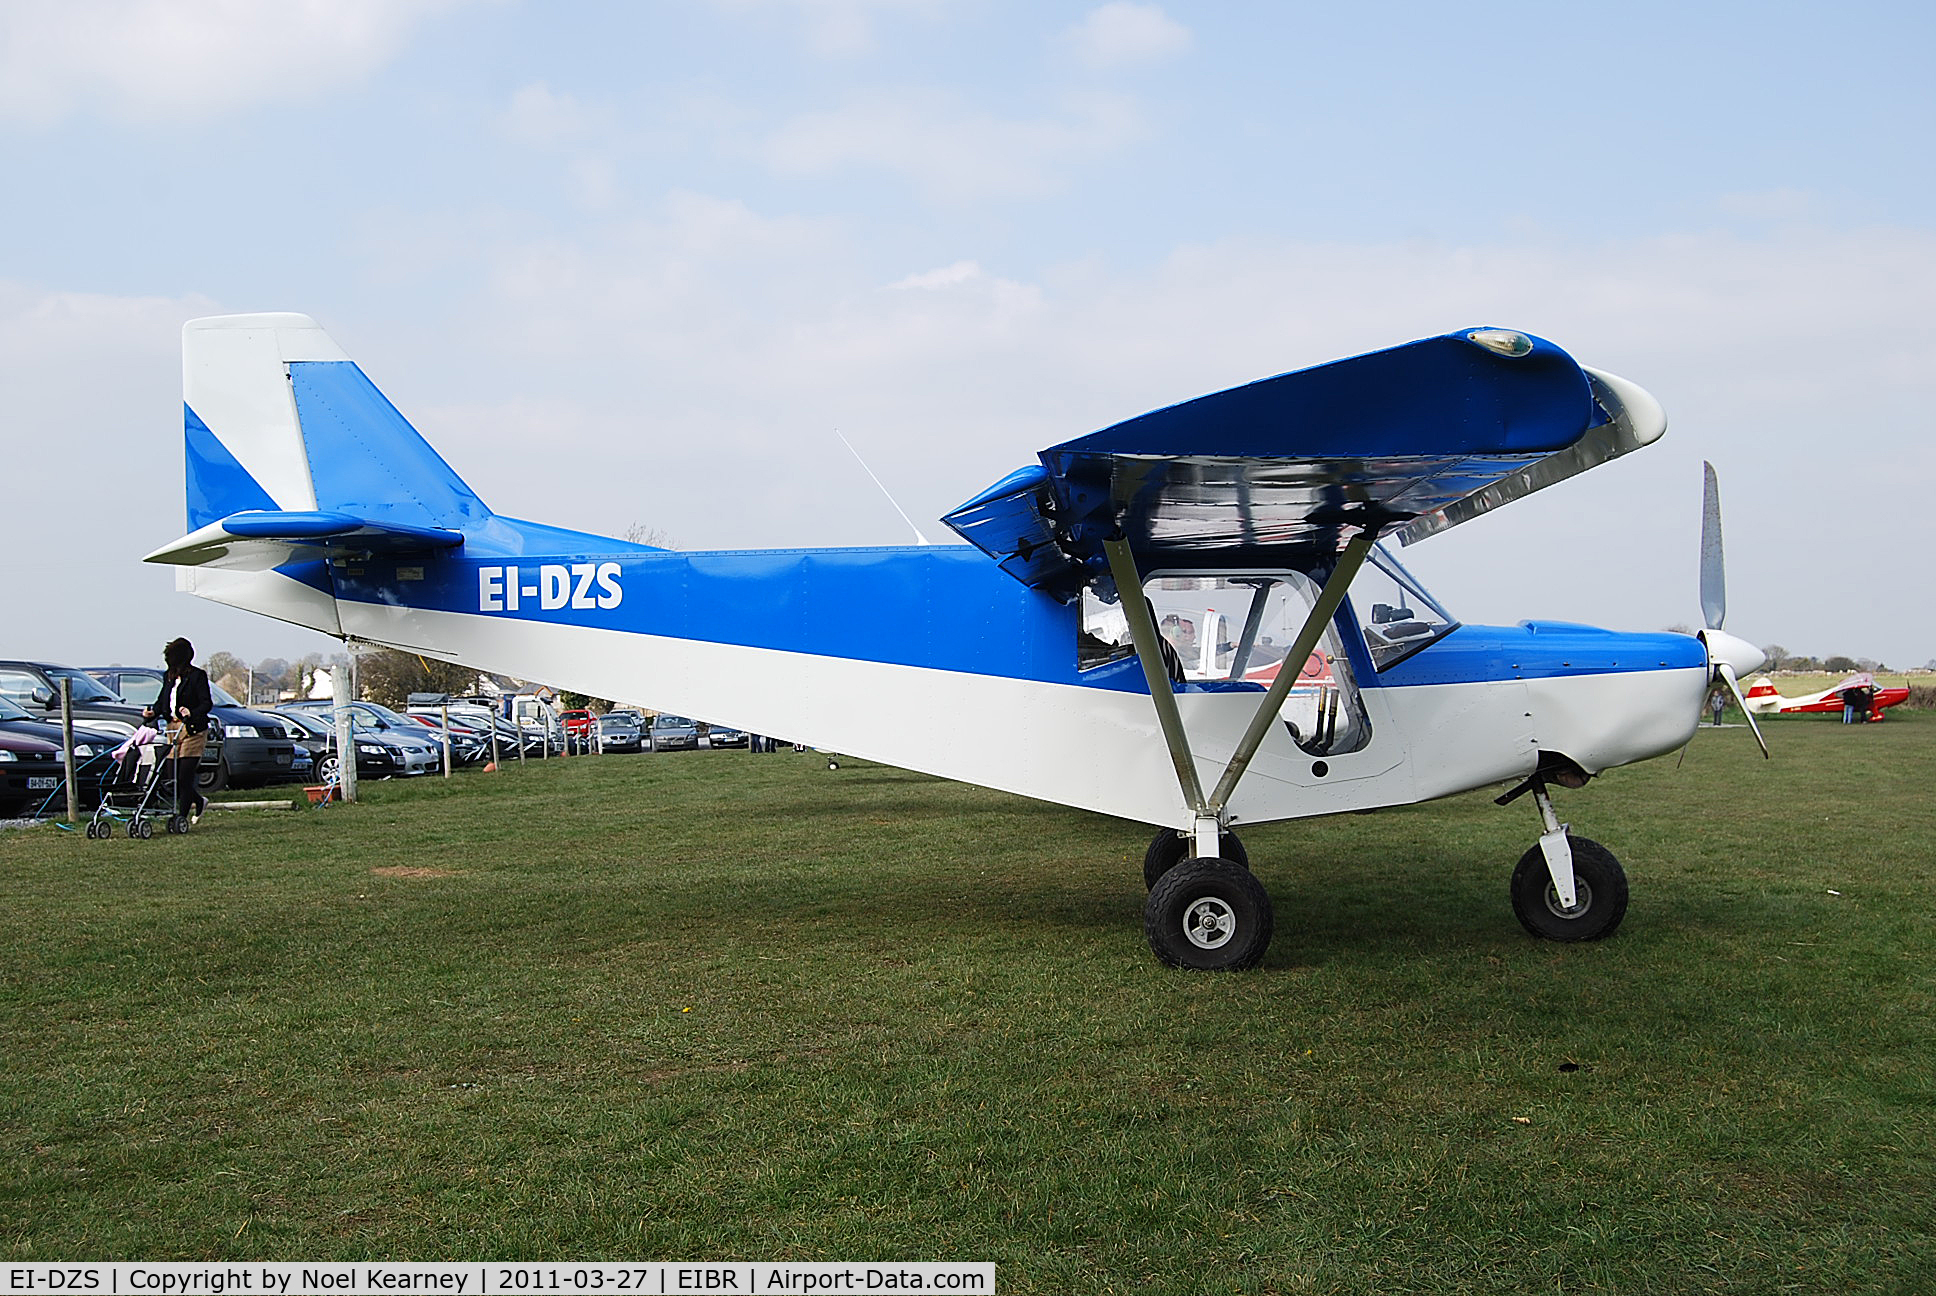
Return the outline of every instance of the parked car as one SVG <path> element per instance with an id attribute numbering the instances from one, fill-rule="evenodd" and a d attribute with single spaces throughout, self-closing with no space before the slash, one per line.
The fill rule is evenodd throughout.
<path id="1" fill-rule="evenodd" d="M 128 703 L 84 671 L 72 667 L 20 660 L 0 660 L 0 694 L 38 720 L 61 721 L 60 680 L 70 681 L 73 721 L 119 735 L 116 742 L 133 734 L 136 729 L 146 723 L 141 706 Z M 205 767 L 219 758 L 220 722 L 211 721 L 209 740 L 203 763 Z"/>
<path id="2" fill-rule="evenodd" d="M 605 752 L 637 752 L 642 750 L 644 739 L 643 717 L 636 712 L 616 710 L 599 717 L 598 724 L 601 748 Z"/>
<path id="3" fill-rule="evenodd" d="M 442 768 L 441 743 L 418 726 L 402 722 L 402 717 L 370 703 L 358 702 L 350 704 L 357 776 L 362 777 L 412 776 L 439 772 Z M 340 759 L 336 744 L 334 704 L 308 702 L 276 708 L 273 712 L 302 728 L 308 736 L 323 745 L 316 762 L 316 777 L 328 782 L 334 775 Z"/>
<path id="4" fill-rule="evenodd" d="M 64 805 L 64 800 L 56 795 L 65 779 L 65 766 L 61 748 L 62 730 L 58 720 L 51 723 L 39 720 L 5 698 L 0 698 L 0 818 L 38 809 L 43 805 Z M 79 786 L 78 806 L 84 808 L 98 804 L 101 785 L 112 767 L 112 752 L 126 739 L 121 735 L 76 725 L 74 732 L 77 782 Z"/>
<path id="5" fill-rule="evenodd" d="M 574 752 L 591 751 L 598 718 L 591 710 L 580 708 L 572 708 L 559 711 L 559 719 L 563 725 L 568 743 Z"/>
<path id="6" fill-rule="evenodd" d="M 288 781 L 298 774 L 294 767 L 294 741 L 279 718 L 247 708 L 211 679 L 212 714 L 221 723 L 222 741 L 217 762 L 203 762 L 200 773 L 200 785 L 204 791 Z M 128 703 L 143 707 L 153 705 L 160 693 L 166 673 L 157 667 L 87 667 L 87 673 Z"/>
<path id="7" fill-rule="evenodd" d="M 665 714 L 653 717 L 649 731 L 648 745 L 650 751 L 693 750 L 699 746 L 699 735 L 696 723 L 687 717 Z"/>
<path id="8" fill-rule="evenodd" d="M 493 711 L 490 707 L 466 702 L 449 706 L 453 720 L 460 719 L 483 732 L 487 745 L 494 728 L 499 759 L 517 759 L 521 744 L 526 748 L 526 754 L 536 754 L 541 746 L 535 735 L 522 731 L 516 724 Z"/>
<path id="9" fill-rule="evenodd" d="M 717 749 L 727 747 L 748 747 L 750 738 L 745 731 L 727 726 L 712 724 L 707 727 L 707 744 L 709 748 Z"/>
<path id="10" fill-rule="evenodd" d="M 480 727 L 474 720 L 468 720 L 453 712 L 448 720 L 453 767 L 482 763 L 489 760 L 491 755 L 491 736 L 488 727 Z M 430 731 L 434 741 L 442 742 L 441 733 L 445 726 L 441 707 L 410 708 L 404 714 L 405 719 L 419 724 Z"/>

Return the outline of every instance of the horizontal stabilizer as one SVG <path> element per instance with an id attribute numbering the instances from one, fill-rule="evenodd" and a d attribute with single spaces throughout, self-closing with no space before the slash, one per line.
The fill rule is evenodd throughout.
<path id="1" fill-rule="evenodd" d="M 271 570 L 289 563 L 325 559 L 356 560 L 379 554 L 390 557 L 419 553 L 428 555 L 454 549 L 465 543 L 462 532 L 372 520 L 334 511 L 285 511 L 251 510 L 228 515 L 146 555 L 144 562 L 245 571 Z"/>

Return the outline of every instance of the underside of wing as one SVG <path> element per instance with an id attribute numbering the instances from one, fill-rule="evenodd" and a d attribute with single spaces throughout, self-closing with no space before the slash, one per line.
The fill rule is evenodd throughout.
<path id="1" fill-rule="evenodd" d="M 1128 541 L 1140 569 L 1308 567 L 1328 561 L 1355 534 L 1420 538 L 1642 445 L 1659 435 L 1658 407 L 1638 387 L 1585 370 L 1556 345 L 1503 329 L 1472 329 L 1283 375 L 1167 407 L 1041 452 L 1039 463 L 1000 481 L 947 516 L 947 523 L 1021 582 L 1067 602 L 1088 584 L 1108 585 L 1102 541 L 1119 534 Z"/>

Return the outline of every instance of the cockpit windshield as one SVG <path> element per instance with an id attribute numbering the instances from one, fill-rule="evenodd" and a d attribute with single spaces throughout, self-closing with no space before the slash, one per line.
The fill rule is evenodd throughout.
<path id="1" fill-rule="evenodd" d="M 1373 664 L 1381 672 L 1412 656 L 1457 628 L 1458 624 L 1382 544 L 1374 547 L 1369 559 L 1352 584 L 1351 595 Z"/>

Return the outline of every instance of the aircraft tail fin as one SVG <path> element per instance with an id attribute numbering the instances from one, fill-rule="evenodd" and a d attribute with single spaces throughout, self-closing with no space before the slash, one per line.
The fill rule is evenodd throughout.
<path id="1" fill-rule="evenodd" d="M 457 530 L 488 520 L 490 510 L 330 338 L 306 315 L 277 313 L 191 319 L 183 328 L 184 386 L 189 527 L 193 530 L 240 511 L 341 513 L 377 524 Z"/>
<path id="2" fill-rule="evenodd" d="M 448 550 L 462 545 L 464 532 L 489 522 L 492 512 L 314 321 L 300 314 L 275 313 L 212 317 L 188 321 L 183 333 L 187 535 L 150 553 L 147 560 L 184 566 L 263 571 L 296 562 L 356 553 Z"/>
<path id="3" fill-rule="evenodd" d="M 146 561 L 175 565 L 178 589 L 334 634 L 343 633 L 325 560 L 363 555 L 452 553 L 494 517 L 489 509 L 317 324 L 305 314 L 267 313 L 200 318 L 183 326 L 183 361 L 186 534 L 146 555 Z"/>

